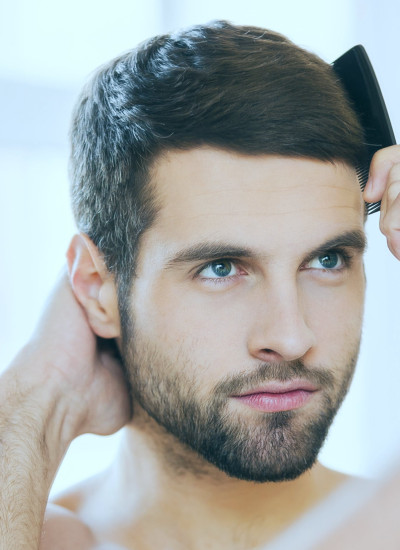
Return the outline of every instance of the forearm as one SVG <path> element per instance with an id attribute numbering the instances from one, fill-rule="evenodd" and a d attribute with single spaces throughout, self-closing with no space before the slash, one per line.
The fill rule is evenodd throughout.
<path id="1" fill-rule="evenodd" d="M 55 379 L 32 365 L 20 365 L 27 362 L 28 351 L 24 351 L 12 367 L 1 377 L 0 386 L 0 550 L 37 550 L 39 546 L 44 514 L 48 496 L 54 476 L 71 440 L 69 422 L 66 418 L 66 410 L 60 397 Z M 35 380 L 35 373 L 44 373 L 39 379 Z"/>
<path id="2" fill-rule="evenodd" d="M 131 412 L 129 396 L 120 364 L 114 353 L 103 349 L 99 351 L 97 339 L 89 324 L 85 313 L 76 301 L 67 278 L 63 275 L 55 287 L 36 330 L 28 344 L 19 354 L 11 366 L 0 378 L 0 550 L 37 550 L 40 543 L 43 519 L 51 484 L 70 442 L 80 434 L 89 433 L 108 435 L 118 430 L 129 420 Z"/>

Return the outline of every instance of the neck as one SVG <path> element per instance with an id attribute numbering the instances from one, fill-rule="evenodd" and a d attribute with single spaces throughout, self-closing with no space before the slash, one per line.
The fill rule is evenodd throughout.
<path id="1" fill-rule="evenodd" d="M 268 483 L 257 483 L 231 478 L 206 461 L 163 429 L 144 414 L 136 414 L 134 424 L 126 429 L 118 457 L 99 488 L 101 494 L 95 493 L 89 506 L 85 507 L 89 516 L 94 509 L 97 517 L 87 518 L 90 523 L 96 522 L 96 531 L 100 530 L 127 548 L 152 548 L 156 547 L 193 549 L 214 548 L 248 549 L 266 542 L 278 534 L 336 487 L 345 478 L 341 475 L 328 470 L 318 464 L 295 480 L 291 481 Z M 103 518 L 92 502 L 102 500 L 102 495 L 107 505 Z"/>

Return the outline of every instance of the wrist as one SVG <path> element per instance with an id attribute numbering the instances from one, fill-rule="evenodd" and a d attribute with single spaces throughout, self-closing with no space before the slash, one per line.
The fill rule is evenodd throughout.
<path id="1" fill-rule="evenodd" d="M 28 443 L 32 449 L 39 446 L 46 456 L 47 468 L 55 473 L 66 451 L 78 432 L 80 421 L 78 407 L 72 408 L 68 398 L 70 393 L 62 374 L 48 359 L 44 360 L 34 345 L 28 345 L 22 349 L 8 369 L 1 375 L 0 392 L 0 429 L 4 437 L 13 439 L 15 445 Z"/>
<path id="2" fill-rule="evenodd" d="M 27 347 L 20 352 L 11 365 L 2 375 L 0 381 L 0 496 L 0 548 L 38 548 L 40 539 L 45 508 L 52 482 L 70 442 L 72 432 L 68 425 L 68 409 L 65 404 L 56 374 L 50 374 L 46 366 L 41 365 L 32 349 Z"/>

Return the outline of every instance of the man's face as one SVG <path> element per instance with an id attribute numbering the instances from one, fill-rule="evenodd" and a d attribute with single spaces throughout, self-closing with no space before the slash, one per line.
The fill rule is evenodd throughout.
<path id="1" fill-rule="evenodd" d="M 314 463 L 330 424 L 349 386 L 359 349 L 365 284 L 362 259 L 363 241 L 363 202 L 354 170 L 340 164 L 272 156 L 246 156 L 209 148 L 199 148 L 188 151 L 171 152 L 159 159 L 151 174 L 161 208 L 154 225 L 142 237 L 137 274 L 130 298 L 130 326 L 124 326 L 123 353 L 132 386 L 134 399 L 142 409 L 177 438 L 177 445 L 184 443 L 229 475 L 253 481 L 275 481 L 297 477 Z"/>

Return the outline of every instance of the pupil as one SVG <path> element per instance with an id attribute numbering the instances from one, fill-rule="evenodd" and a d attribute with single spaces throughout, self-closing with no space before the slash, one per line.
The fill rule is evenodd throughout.
<path id="1" fill-rule="evenodd" d="M 225 277 L 229 275 L 231 271 L 231 262 L 227 261 L 217 261 L 219 262 L 214 262 L 212 265 L 212 269 L 215 275 L 219 277 Z"/>
<path id="2" fill-rule="evenodd" d="M 335 267 L 337 265 L 338 261 L 338 254 L 333 252 L 334 253 L 329 253 L 322 256 L 320 256 L 319 260 L 321 264 L 324 268 L 331 269 Z"/>

